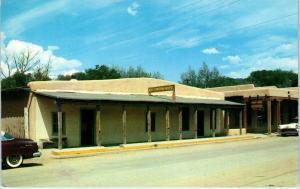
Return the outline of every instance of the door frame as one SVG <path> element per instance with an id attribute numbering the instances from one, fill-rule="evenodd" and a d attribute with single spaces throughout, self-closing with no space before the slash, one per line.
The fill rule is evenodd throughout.
<path id="1" fill-rule="evenodd" d="M 80 146 L 82 146 L 82 141 L 81 139 L 82 135 L 81 131 L 82 127 L 82 111 L 87 111 L 85 110 L 92 111 L 93 111 L 94 117 L 93 123 L 94 121 L 93 128 L 93 132 L 92 136 L 93 138 L 93 142 L 92 146 L 96 145 L 96 108 L 83 107 L 85 108 L 80 108 L 79 113 L 80 111 L 80 116 L 79 129 L 80 133 L 79 131 Z"/>
<path id="2" fill-rule="evenodd" d="M 197 110 L 197 137 L 204 137 L 205 135 L 205 110 L 201 109 L 199 110 Z M 203 135 L 199 135 L 199 126 L 200 122 L 198 118 L 200 117 L 198 116 L 201 111 L 203 115 L 203 123 L 202 121 L 203 125 Z"/>

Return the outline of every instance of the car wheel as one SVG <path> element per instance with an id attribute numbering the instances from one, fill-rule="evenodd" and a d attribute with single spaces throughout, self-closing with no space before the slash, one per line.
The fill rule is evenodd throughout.
<path id="1" fill-rule="evenodd" d="M 5 162 L 8 167 L 13 168 L 19 167 L 22 163 L 23 162 L 23 158 L 22 155 L 14 155 L 10 156 L 7 156 L 6 158 L 6 162 Z"/>

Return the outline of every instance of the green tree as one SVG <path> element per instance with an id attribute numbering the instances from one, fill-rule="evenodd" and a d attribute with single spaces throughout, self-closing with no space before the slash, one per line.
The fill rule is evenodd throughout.
<path id="1" fill-rule="evenodd" d="M 33 80 L 31 74 L 26 74 L 18 72 L 17 72 L 12 75 L 1 80 L 1 87 L 2 89 L 6 89 L 20 87 L 27 87 L 27 83 Z"/>
<path id="2" fill-rule="evenodd" d="M 130 66 L 127 70 L 119 68 L 117 69 L 120 71 L 122 79 L 123 78 L 136 78 L 143 77 L 154 78 L 161 79 L 164 77 L 158 72 L 148 72 L 144 70 L 141 66 L 134 67 Z"/>
<path id="3" fill-rule="evenodd" d="M 211 71 L 205 62 L 203 62 L 197 73 L 197 75 L 195 70 L 190 67 L 189 67 L 187 71 L 182 73 L 181 75 L 181 79 L 180 83 L 196 87 L 203 88 L 216 87 L 234 85 L 244 84 L 247 83 L 247 80 L 241 79 L 236 79 L 224 76 L 220 74 L 219 70 L 215 67 L 213 67 Z"/>
<path id="4" fill-rule="evenodd" d="M 57 79 L 60 80 L 68 80 L 72 79 L 83 80 L 99 80 L 108 79 L 127 78 L 131 78 L 146 77 L 157 78 L 159 79 L 164 77 L 158 72 L 148 72 L 144 70 L 141 66 L 135 67 L 130 67 L 126 70 L 116 66 L 109 67 L 105 65 L 96 65 L 95 68 L 91 68 L 87 69 L 83 72 L 78 72 L 71 75 L 58 75 Z"/>
<path id="5" fill-rule="evenodd" d="M 20 52 L 12 52 L 8 53 L 4 46 L 1 50 L 2 63 L 0 71 L 1 83 L 1 88 L 3 89 L 21 87 L 27 87 L 27 82 L 33 81 L 50 80 L 49 74 L 51 62 L 52 61 L 50 56 L 46 64 L 42 63 L 42 57 L 40 51 L 34 51 L 33 49 L 27 48 Z"/>
<path id="6" fill-rule="evenodd" d="M 294 87 L 298 86 L 298 75 L 295 73 L 291 71 L 286 71 L 278 69 L 274 70 L 261 70 L 252 72 L 248 78 L 246 79 L 251 83 L 252 83 L 256 86 L 268 86 L 287 87 Z"/>
<path id="7" fill-rule="evenodd" d="M 197 85 L 195 86 L 202 88 L 206 88 L 210 79 L 210 74 L 211 74 L 209 69 L 206 63 L 204 62 L 203 62 L 201 67 L 200 68 L 198 72 L 197 79 Z"/>
<path id="8" fill-rule="evenodd" d="M 197 76 L 196 71 L 189 66 L 188 70 L 185 72 L 181 74 L 181 83 L 186 85 L 193 86 L 198 86 Z"/>
<path id="9" fill-rule="evenodd" d="M 109 68 L 108 66 L 104 65 L 98 66 L 100 65 L 96 65 L 94 69 L 92 68 L 85 70 L 85 79 L 92 80 L 110 79 L 116 79 L 121 77 L 121 75 L 118 70 L 117 70 L 114 68 Z"/>

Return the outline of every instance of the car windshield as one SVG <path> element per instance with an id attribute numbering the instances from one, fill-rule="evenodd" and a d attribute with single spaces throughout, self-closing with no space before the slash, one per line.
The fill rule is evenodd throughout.
<path id="1" fill-rule="evenodd" d="M 11 140 L 15 138 L 13 137 L 9 134 L 5 132 L 1 132 L 1 141 Z"/>

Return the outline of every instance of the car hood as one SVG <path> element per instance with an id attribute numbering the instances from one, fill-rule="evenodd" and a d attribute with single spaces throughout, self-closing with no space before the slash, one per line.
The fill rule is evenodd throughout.
<path id="1" fill-rule="evenodd" d="M 34 141 L 30 139 L 20 138 L 15 138 L 14 141 L 20 143 L 36 143 Z"/>
<path id="2" fill-rule="evenodd" d="M 284 124 L 280 125 L 279 126 L 280 129 L 287 128 L 297 128 L 297 123 L 292 123 L 288 124 Z"/>

